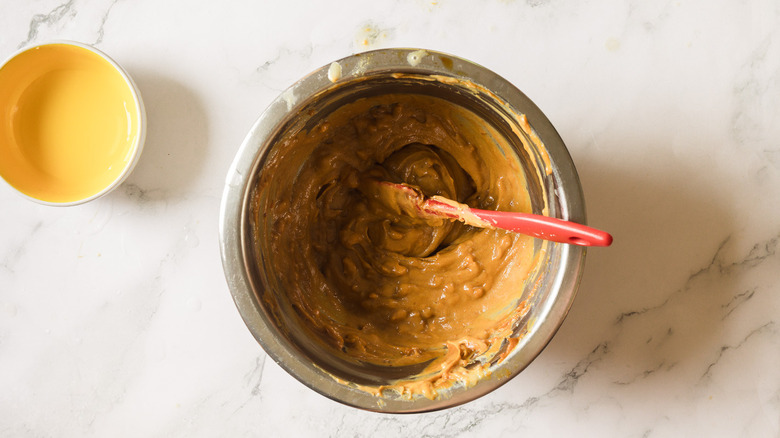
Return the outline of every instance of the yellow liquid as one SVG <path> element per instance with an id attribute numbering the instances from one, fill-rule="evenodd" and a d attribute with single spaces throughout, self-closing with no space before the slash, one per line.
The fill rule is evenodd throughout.
<path id="1" fill-rule="evenodd" d="M 0 69 L 0 175 L 11 185 L 21 192 L 33 198 L 52 203 L 71 203 L 91 197 L 101 192 L 122 176 L 125 169 L 133 160 L 138 143 L 140 116 L 131 87 L 109 61 L 85 48 L 64 44 L 53 44 L 32 48 L 16 56 Z"/>

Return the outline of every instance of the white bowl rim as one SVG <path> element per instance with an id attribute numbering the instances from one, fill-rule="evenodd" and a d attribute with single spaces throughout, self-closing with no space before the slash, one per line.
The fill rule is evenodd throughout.
<path id="1" fill-rule="evenodd" d="M 0 179 L 15 192 L 24 198 L 43 205 L 63 207 L 83 204 L 101 197 L 107 194 L 123 183 L 132 172 L 139 160 L 145 144 L 147 122 L 145 108 L 140 91 L 132 78 L 122 66 L 104 52 L 91 45 L 77 41 L 57 39 L 45 41 L 20 48 L 14 52 L 0 63 L 0 70 L 15 58 L 21 54 L 39 47 L 54 45 L 69 45 L 87 50 L 99 56 L 110 64 L 121 76 L 130 90 L 135 104 L 135 111 L 138 117 L 139 131 L 134 144 L 132 146 L 133 150 L 131 159 L 117 178 L 100 191 L 86 198 L 67 202 L 52 202 L 33 197 L 23 192 L 11 184 L 0 174 Z"/>

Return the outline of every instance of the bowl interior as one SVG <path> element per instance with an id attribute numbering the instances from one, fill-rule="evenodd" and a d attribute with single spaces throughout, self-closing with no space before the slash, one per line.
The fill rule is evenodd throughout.
<path id="1" fill-rule="evenodd" d="M 285 122 L 271 141 L 271 145 L 290 131 L 311 129 L 334 110 L 361 98 L 386 94 L 409 93 L 439 97 L 471 110 L 496 129 L 507 139 L 523 165 L 534 213 L 554 215 L 559 214 L 560 206 L 550 201 L 555 191 L 554 180 L 545 177 L 545 155 L 521 128 L 514 114 L 494 100 L 476 90 L 470 90 L 437 81 L 432 81 L 420 74 L 408 74 L 401 77 L 390 74 L 377 74 L 335 88 L 306 103 Z M 335 377 L 358 385 L 375 386 L 390 385 L 394 380 L 407 378 L 420 372 L 425 364 L 403 367 L 389 367 L 351 361 L 335 354 L 311 336 L 303 326 L 286 295 L 267 270 L 257 268 L 270 266 L 267 259 L 274 256 L 263 246 L 264 236 L 255 234 L 267 224 L 252 222 L 252 218 L 263 216 L 250 211 L 245 224 L 247 235 L 246 243 L 259 242 L 246 248 L 247 264 L 250 268 L 250 279 L 256 298 L 279 339 L 303 358 Z M 544 310 L 543 303 L 549 299 L 553 279 L 560 268 L 560 247 L 535 239 L 535 250 L 543 259 L 526 284 L 518 298 L 518 303 L 529 300 L 531 309 L 514 327 L 515 336 L 524 334 Z M 293 166 L 298 169 L 309 154 L 305 151 L 289 158 L 301 161 Z M 261 178 L 264 164 L 261 159 L 256 170 L 255 178 Z M 292 184 L 288 178 L 273 178 L 277 184 Z M 497 363 L 500 354 L 488 359 Z"/>

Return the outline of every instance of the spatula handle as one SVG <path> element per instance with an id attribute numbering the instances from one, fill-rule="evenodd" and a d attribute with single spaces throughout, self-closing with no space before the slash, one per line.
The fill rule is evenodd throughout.
<path id="1" fill-rule="evenodd" d="M 499 228 L 532 236 L 547 240 L 583 246 L 609 246 L 613 239 L 609 233 L 584 225 L 555 218 L 537 215 L 513 212 L 505 212 L 475 209 L 471 208 L 472 213 Z"/>

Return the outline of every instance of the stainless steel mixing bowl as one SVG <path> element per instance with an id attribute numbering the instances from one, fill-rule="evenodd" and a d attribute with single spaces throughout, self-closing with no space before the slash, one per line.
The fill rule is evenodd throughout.
<path id="1" fill-rule="evenodd" d="M 334 400 L 363 409 L 385 412 L 423 412 L 455 406 L 489 393 L 523 370 L 546 346 L 562 323 L 574 299 L 585 257 L 585 249 L 578 246 L 535 241 L 536 248 L 544 257 L 539 267 L 518 293 L 519 300 L 528 300 L 529 310 L 513 327 L 520 340 L 504 359 L 489 358 L 491 375 L 469 387 L 455 385 L 433 400 L 422 397 L 409 399 L 388 395 L 381 398 L 359 389 L 354 385 L 381 385 L 409 375 L 412 371 L 355 365 L 338 359 L 307 337 L 281 291 L 273 289 L 261 267 L 263 257 L 273 257 L 254 244 L 249 201 L 252 190 L 263 171 L 266 158 L 277 140 L 289 130 L 310 128 L 336 108 L 360 98 L 388 93 L 412 93 L 440 97 L 469 109 L 491 124 L 508 139 L 523 164 L 535 212 L 585 224 L 585 209 L 578 175 L 564 143 L 544 114 L 522 93 L 510 83 L 488 69 L 451 55 L 419 49 L 385 49 L 351 56 L 319 69 L 297 82 L 276 99 L 257 121 L 244 140 L 228 172 L 221 205 L 220 242 L 224 271 L 235 303 L 248 328 L 270 357 L 294 377 L 312 389 Z M 520 115 L 524 115 L 544 146 L 537 146 L 520 127 Z"/>

